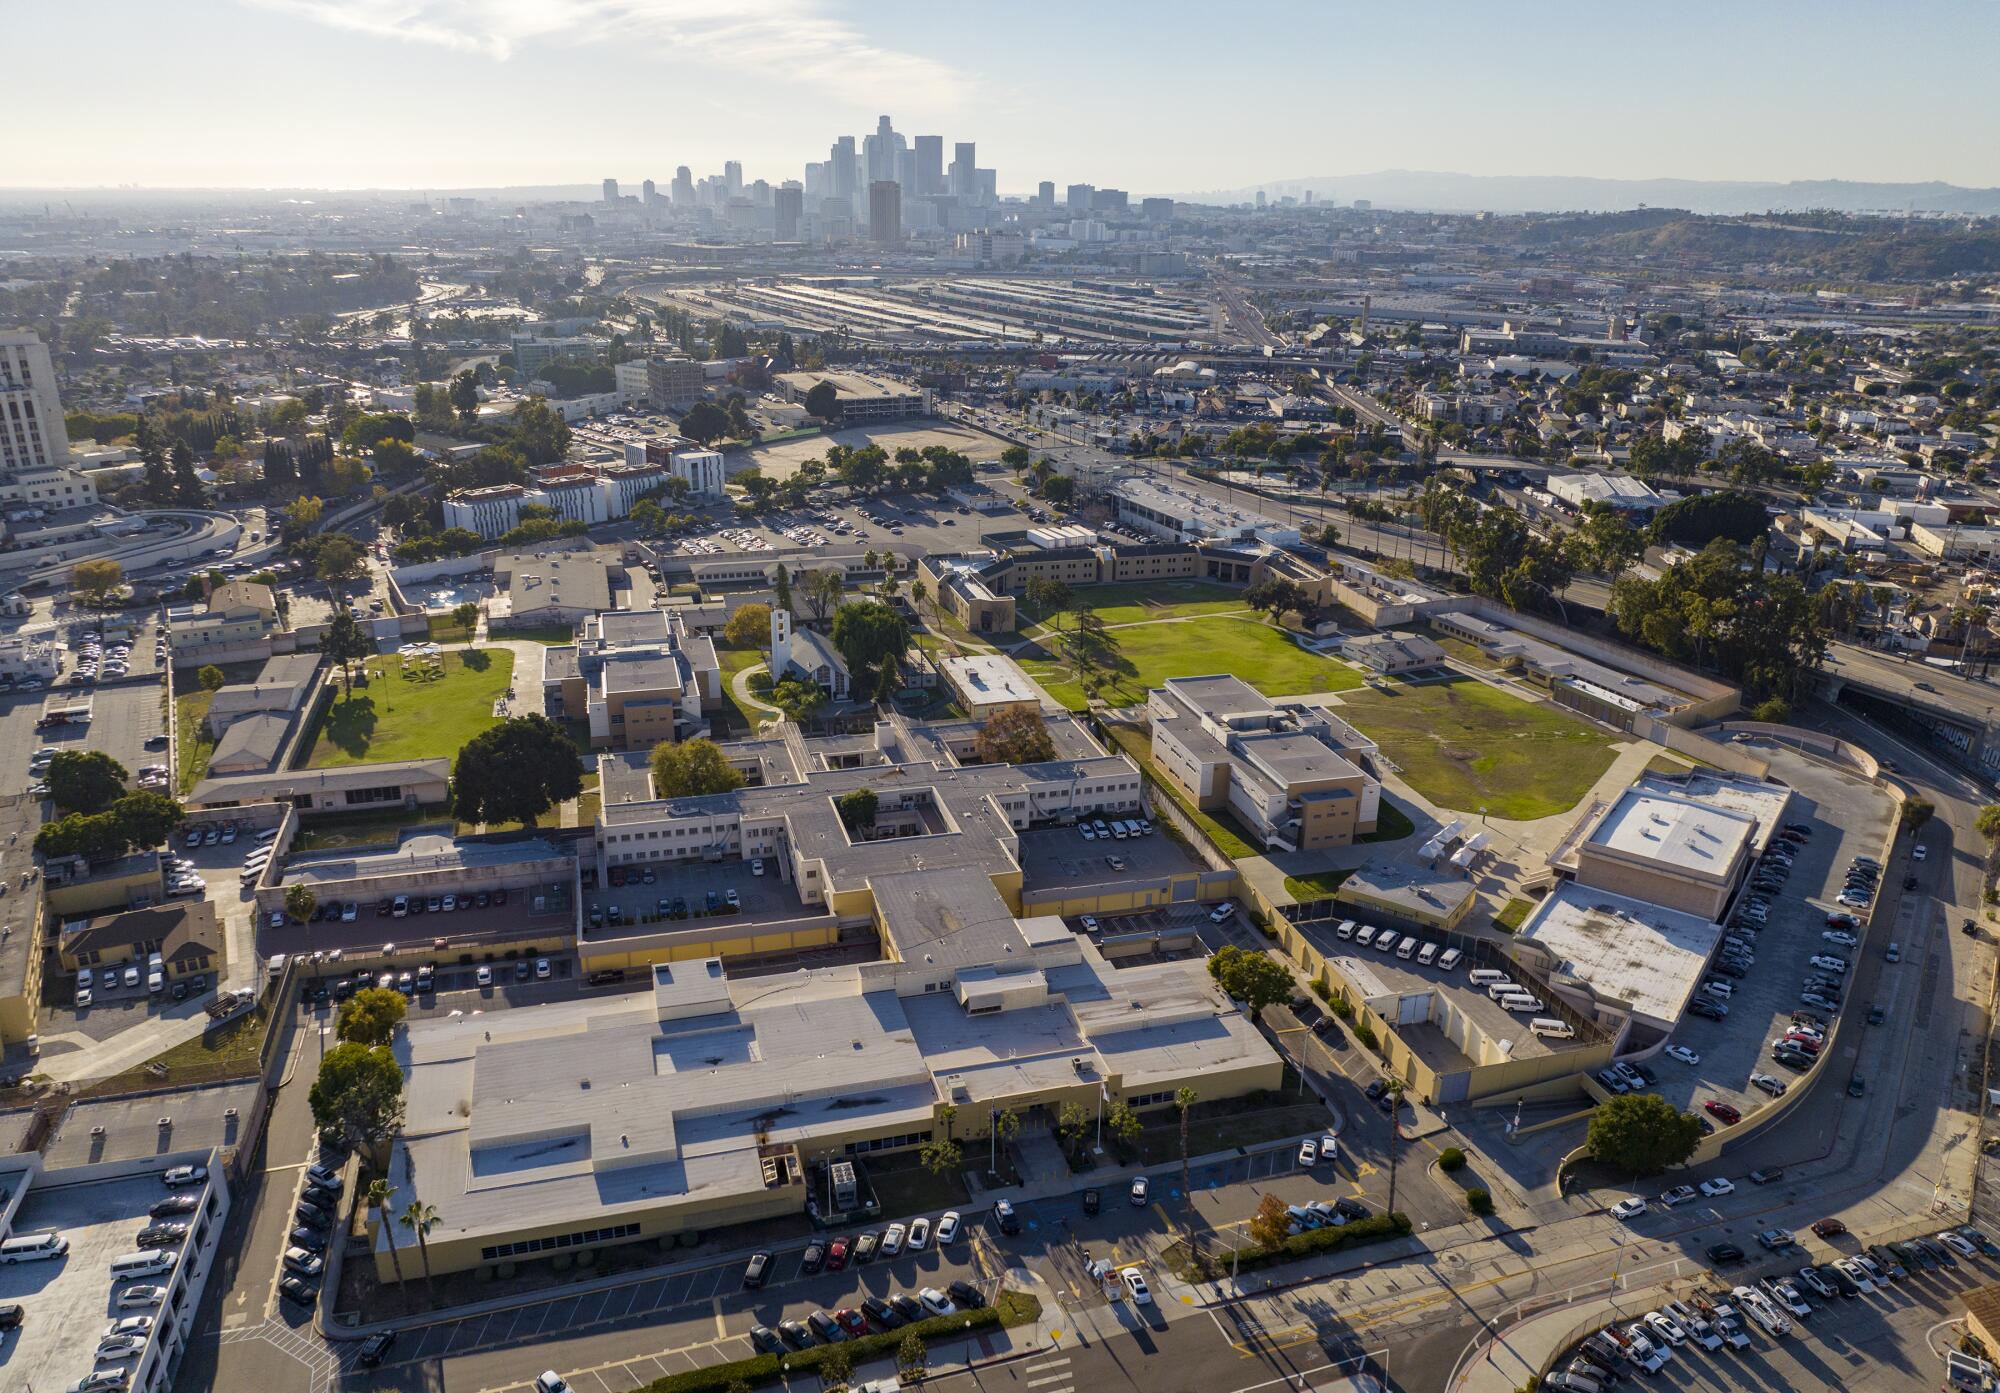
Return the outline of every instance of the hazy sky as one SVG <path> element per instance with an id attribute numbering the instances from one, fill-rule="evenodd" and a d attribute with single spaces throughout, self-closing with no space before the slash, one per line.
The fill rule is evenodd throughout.
<path id="1" fill-rule="evenodd" d="M 15 61 L 7 65 L 12 138 L 0 147 L 0 186 L 466 187 L 670 178 L 677 163 L 705 174 L 738 157 L 750 178 L 793 178 L 840 133 L 864 134 L 885 111 L 907 132 L 977 140 L 980 164 L 998 168 L 1002 191 L 1029 191 L 1041 177 L 1163 194 L 1398 167 L 1476 173 L 1756 179 L 1832 178 L 2000 185 L 2000 2 L 1810 0 L 1350 3 L 1028 0 L 386 0 L 13 0 L 0 16 Z"/>

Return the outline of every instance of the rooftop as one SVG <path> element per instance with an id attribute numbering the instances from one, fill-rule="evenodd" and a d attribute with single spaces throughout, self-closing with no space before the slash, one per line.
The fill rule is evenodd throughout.
<path id="1" fill-rule="evenodd" d="M 1560 882 L 1517 932 L 1517 943 L 1542 947 L 1553 958 L 1552 981 L 1569 974 L 1588 986 L 1600 999 L 1629 1006 L 1634 1015 L 1669 1025 L 1678 1020 L 1722 932 L 1719 926 L 1702 917 L 1568 882 Z"/>
<path id="2" fill-rule="evenodd" d="M 67 1110 L 55 1135 L 42 1147 L 46 1166 L 52 1170 L 72 1166 L 129 1161 L 235 1146 L 257 1097 L 256 1080 L 174 1091 L 79 1101 Z"/>
<path id="3" fill-rule="evenodd" d="M 570 854 L 545 839 L 531 837 L 504 841 L 462 841 L 445 833 L 418 831 L 405 834 L 395 847 L 377 851 L 309 853 L 289 859 L 284 868 L 284 883 L 329 883 L 440 871 L 459 871 L 567 859 Z"/>
<path id="4" fill-rule="evenodd" d="M 1684 798 L 1632 788 L 1625 791 L 1592 831 L 1587 844 L 1593 849 L 1711 879 L 1722 879 L 1733 873 L 1743 852 L 1755 842 L 1757 822 L 1739 812 Z"/>

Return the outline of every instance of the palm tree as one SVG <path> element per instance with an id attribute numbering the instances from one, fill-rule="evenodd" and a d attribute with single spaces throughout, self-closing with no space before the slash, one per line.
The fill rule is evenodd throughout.
<path id="1" fill-rule="evenodd" d="M 1193 1087 L 1183 1086 L 1175 1091 L 1174 1101 L 1179 1113 L 1179 1140 L 1183 1197 L 1187 1208 L 1187 1226 L 1190 1252 L 1195 1250 L 1195 1238 L 1193 1220 L 1193 1195 L 1189 1172 L 1189 1112 L 1198 1097 Z"/>
<path id="2" fill-rule="evenodd" d="M 1388 1213 L 1393 1215 L 1395 1208 L 1397 1154 L 1396 1143 L 1400 1129 L 1400 1106 L 1408 1084 L 1394 1077 L 1385 1080 L 1385 1092 L 1392 1100 L 1390 1111 Z"/>
<path id="3" fill-rule="evenodd" d="M 428 1293 L 433 1306 L 437 1305 L 434 1282 L 428 1259 L 427 1234 L 439 1219 L 436 1207 L 413 1198 L 404 1208 L 399 1217 L 400 1224 L 414 1231 L 417 1241 Z"/>
<path id="4" fill-rule="evenodd" d="M 367 1207 L 377 1212 L 380 1228 L 388 1244 L 399 1293 L 404 1293 L 404 1278 L 400 1265 L 400 1257 L 393 1235 L 393 1227 L 389 1220 L 389 1205 L 395 1189 L 386 1178 L 378 1178 L 370 1182 L 364 1194 L 364 1201 Z M 403 1306 L 407 1311 L 407 1295 L 401 1297 Z"/>

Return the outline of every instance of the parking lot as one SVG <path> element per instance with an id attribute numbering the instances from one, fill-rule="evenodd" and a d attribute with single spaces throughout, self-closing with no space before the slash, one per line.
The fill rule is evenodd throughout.
<path id="1" fill-rule="evenodd" d="M 1030 892 L 1058 887 L 1126 892 L 1137 882 L 1195 873 L 1205 869 L 1201 862 L 1175 840 L 1159 831 L 1157 822 L 1153 833 L 1121 839 L 1084 839 L 1078 827 L 1060 827 L 1029 830 L 1021 835 L 1025 890 Z"/>
<path id="2" fill-rule="evenodd" d="M 29 691 L 0 696 L 0 767 L 16 789 L 30 785 L 29 765 L 37 748 L 91 750 L 107 753 L 135 777 L 147 766 L 169 764 L 159 683 L 147 683 L 70 691 Z M 39 729 L 36 724 L 45 710 L 55 705 L 72 706 L 88 700 L 92 719 Z"/>
<path id="3" fill-rule="evenodd" d="M 1708 1351 L 1692 1340 L 1672 1348 L 1670 1361 L 1648 1380 L 1651 1386 L 1693 1389 L 1735 1388 L 1868 1390 L 1877 1393 L 1938 1386 L 1942 1377 L 1943 1349 L 1955 1346 L 1959 1331 L 1945 1324 L 1964 1315 L 1959 1296 L 1966 1290 L 1994 1279 L 2000 1265 L 1989 1259 L 1959 1259 L 1956 1267 L 1913 1272 L 1885 1288 L 1851 1297 L 1825 1298 L 1800 1284 L 1798 1292 L 1812 1309 L 1809 1316 L 1786 1312 L 1790 1332 L 1775 1337 L 1751 1320 L 1742 1321 L 1749 1347 Z M 1694 1289 L 1736 1306 L 1729 1288 L 1774 1274 L 1790 1278 L 1801 1264 L 1846 1256 L 1856 1248 L 1850 1239 L 1838 1239 L 1831 1245 L 1803 1235 L 1806 1245 L 1778 1261 L 1723 1277 Z M 1633 1303 L 1618 1324 L 1624 1329 L 1648 1309 Z M 1673 1294 L 1691 1306 L 1690 1291 Z"/>
<path id="4" fill-rule="evenodd" d="M 821 917 L 823 912 L 801 904 L 793 887 L 779 878 L 776 858 L 764 859 L 764 875 L 754 875 L 750 863 L 739 860 L 710 863 L 654 863 L 643 866 L 613 868 L 624 885 L 601 884 L 586 892 L 586 917 L 593 929 L 632 927 L 650 918 L 672 914 L 676 900 L 682 903 L 686 916 L 667 920 L 662 928 L 712 926 L 716 912 L 726 910 L 729 891 L 735 891 L 741 908 L 726 917 L 760 925 L 794 919 Z"/>
<path id="5" fill-rule="evenodd" d="M 1849 963 L 1849 980 L 1863 948 L 1834 945 L 1821 937 L 1853 856 L 1879 856 L 1895 806 L 1867 781 L 1794 756 L 1775 772 L 1793 786 L 1796 794 L 1784 820 L 1811 826 L 1811 836 L 1798 849 L 1783 888 L 1770 894 L 1767 926 L 1751 933 L 1755 962 L 1740 979 L 1729 979 L 1728 1018 L 1718 1021 L 1685 1015 L 1671 1041 L 1698 1054 L 1701 1063 L 1691 1066 L 1662 1053 L 1649 1059 L 1646 1066 L 1659 1081 L 1658 1091 L 1677 1106 L 1702 1114 L 1703 1104 L 1712 1098 L 1746 1116 L 1773 1098 L 1750 1082 L 1753 1072 L 1768 1075 L 1791 1087 L 1801 1076 L 1772 1058 L 1770 1045 L 1801 1006 L 1800 997 L 1808 976 L 1821 974 L 1807 960 L 1818 953 L 1836 956 Z M 1843 1009 L 1866 1011 L 1868 1001 L 1841 1001 Z M 1867 950 L 1880 953 L 1883 945 L 1872 942 Z M 1883 893 L 1900 893 L 1900 886 L 1890 886 Z"/>

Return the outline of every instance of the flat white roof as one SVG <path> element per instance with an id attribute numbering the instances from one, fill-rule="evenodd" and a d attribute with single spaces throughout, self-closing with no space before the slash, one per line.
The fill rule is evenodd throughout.
<path id="1" fill-rule="evenodd" d="M 1540 945 L 1556 959 L 1550 975 L 1558 984 L 1565 973 L 1586 983 L 1600 998 L 1629 1004 L 1635 1016 L 1670 1027 L 1678 1020 L 1721 934 L 1720 926 L 1702 917 L 1564 881 L 1546 898 L 1519 931 L 1519 941 Z"/>
<path id="2" fill-rule="evenodd" d="M 1724 807 L 1634 788 L 1626 791 L 1593 831 L 1588 845 L 1635 860 L 1648 861 L 1675 871 L 1716 878 L 1724 877 L 1732 870 L 1742 849 L 1754 840 L 1757 828 L 1755 819 Z"/>
<path id="3" fill-rule="evenodd" d="M 1008 705 L 1030 701 L 1040 703 L 1040 693 L 1024 670 L 1012 658 L 999 654 L 978 654 L 945 659 L 941 665 L 959 692 L 974 709 L 990 705 Z"/>

